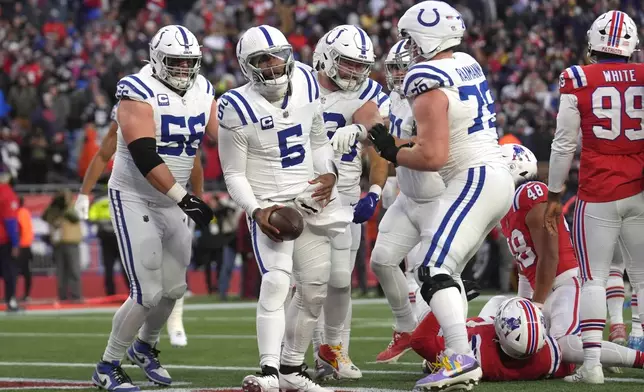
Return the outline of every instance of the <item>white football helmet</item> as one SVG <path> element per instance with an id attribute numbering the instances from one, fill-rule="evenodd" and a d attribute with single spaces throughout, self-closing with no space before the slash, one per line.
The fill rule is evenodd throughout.
<path id="1" fill-rule="evenodd" d="M 385 73 L 387 85 L 390 91 L 395 91 L 402 95 L 403 95 L 401 87 L 410 61 L 409 53 L 408 49 L 409 41 L 405 39 L 397 42 L 393 46 L 389 51 L 384 61 L 385 67 Z"/>
<path id="2" fill-rule="evenodd" d="M 325 57 L 325 53 L 327 49 L 327 45 L 325 41 L 329 33 L 327 33 L 321 37 L 315 47 L 314 51 L 312 55 L 312 65 L 315 70 L 318 71 L 322 70 L 323 66 L 323 61 Z"/>
<path id="3" fill-rule="evenodd" d="M 321 62 L 322 62 L 322 69 L 331 80 L 340 88 L 347 91 L 356 91 L 369 76 L 371 69 L 375 62 L 375 56 L 372 42 L 367 33 L 359 27 L 351 25 L 342 25 L 333 29 L 324 36 L 323 44 L 326 45 Z"/>
<path id="4" fill-rule="evenodd" d="M 160 29 L 151 40 L 149 45 L 150 51 L 150 62 L 156 77 L 176 90 L 184 91 L 189 89 L 195 82 L 200 70 L 202 56 L 201 48 L 195 35 L 186 28 L 179 25 L 168 25 Z"/>
<path id="5" fill-rule="evenodd" d="M 613 10 L 605 13 L 598 17 L 593 23 L 587 32 L 588 44 L 588 57 L 592 59 L 591 52 L 598 52 L 626 57 L 630 57 L 637 48 L 639 44 L 638 33 L 637 27 L 633 20 L 625 13 L 617 10 Z"/>
<path id="6" fill-rule="evenodd" d="M 293 74 L 294 64 L 293 49 L 281 31 L 269 25 L 261 25 L 247 30 L 240 39 L 237 45 L 236 51 L 241 70 L 245 77 L 257 91 L 269 101 L 274 102 L 284 97 L 288 89 L 291 78 Z M 262 68 L 260 63 L 265 63 Z"/>
<path id="7" fill-rule="evenodd" d="M 401 37 L 410 39 L 409 49 L 411 62 L 416 63 L 430 59 L 440 52 L 460 44 L 466 29 L 463 18 L 458 11 L 445 2 L 432 0 L 420 2 L 408 9 L 398 22 L 398 27 Z"/>
<path id="8" fill-rule="evenodd" d="M 542 313 L 530 300 L 519 297 L 514 297 L 506 300 L 501 304 L 496 314 L 494 321 L 495 331 L 502 350 L 509 356 L 516 359 L 523 359 L 535 354 L 544 346 L 546 330 L 545 319 Z"/>
<path id="9" fill-rule="evenodd" d="M 524 146 L 517 144 L 508 143 L 501 146 L 501 150 L 503 157 L 507 163 L 516 185 L 535 179 L 537 176 L 538 171 L 537 166 L 537 160 L 534 154 L 529 149 Z"/>

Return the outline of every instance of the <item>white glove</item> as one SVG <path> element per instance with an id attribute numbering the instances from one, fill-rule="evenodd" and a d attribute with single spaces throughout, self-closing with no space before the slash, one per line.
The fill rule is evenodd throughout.
<path id="1" fill-rule="evenodd" d="M 333 148 L 336 152 L 345 154 L 350 152 L 353 145 L 355 144 L 356 140 L 363 140 L 366 138 L 367 132 L 365 127 L 359 124 L 354 124 L 344 127 L 338 128 L 331 139 L 331 143 Z"/>
<path id="2" fill-rule="evenodd" d="M 88 195 L 82 194 L 79 193 L 75 202 L 74 208 L 78 215 L 79 215 L 80 219 L 86 220 L 88 219 L 89 205 L 89 200 Z"/>

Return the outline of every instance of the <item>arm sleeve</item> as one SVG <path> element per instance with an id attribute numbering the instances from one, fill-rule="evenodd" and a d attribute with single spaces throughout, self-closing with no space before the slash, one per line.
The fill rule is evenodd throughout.
<path id="1" fill-rule="evenodd" d="M 319 112 L 314 116 L 310 135 L 310 137 L 313 164 L 315 173 L 318 175 L 329 173 L 333 173 L 337 178 L 337 169 L 334 160 L 334 151 L 328 138 L 325 131 L 323 116 L 321 112 Z"/>
<path id="2" fill-rule="evenodd" d="M 579 111 L 577 105 L 578 101 L 576 96 L 572 94 L 562 94 L 561 97 L 559 111 L 557 117 L 557 126 L 554 139 L 552 143 L 549 167 L 549 172 L 548 187 L 553 192 L 561 192 L 566 181 L 578 142 L 578 137 L 581 120 Z"/>
<path id="3" fill-rule="evenodd" d="M 20 238 L 19 233 L 18 222 L 16 218 L 5 218 L 4 221 L 5 229 L 10 240 L 12 247 L 18 247 Z"/>
<path id="4" fill-rule="evenodd" d="M 221 127 L 219 134 L 219 154 L 225 181 L 230 195 L 233 200 L 251 216 L 253 211 L 260 206 L 255 196 L 251 186 L 246 177 L 246 166 L 248 146 L 247 140 L 245 136 L 242 132 L 237 132 Z"/>

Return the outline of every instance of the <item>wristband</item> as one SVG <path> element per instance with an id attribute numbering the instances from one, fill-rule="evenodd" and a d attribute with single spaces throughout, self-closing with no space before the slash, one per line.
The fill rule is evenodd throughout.
<path id="1" fill-rule="evenodd" d="M 369 193 L 375 193 L 379 199 L 382 193 L 382 189 L 379 185 L 375 184 L 369 188 Z"/>
<path id="2" fill-rule="evenodd" d="M 172 199 L 177 203 L 180 203 L 185 196 L 187 195 L 187 191 L 180 185 L 176 182 L 174 184 L 166 194 L 166 195 Z"/>

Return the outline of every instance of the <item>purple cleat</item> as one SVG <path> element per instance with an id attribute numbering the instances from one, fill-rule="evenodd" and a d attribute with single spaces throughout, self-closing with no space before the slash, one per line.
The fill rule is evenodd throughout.
<path id="1" fill-rule="evenodd" d="M 435 366 L 432 373 L 418 381 L 414 387 L 414 391 L 427 391 L 434 392 L 438 391 L 467 390 L 472 390 L 473 386 L 477 385 L 482 376 L 482 371 L 477 361 L 472 355 L 450 353 L 446 350 L 440 355 L 438 363 Z"/>

